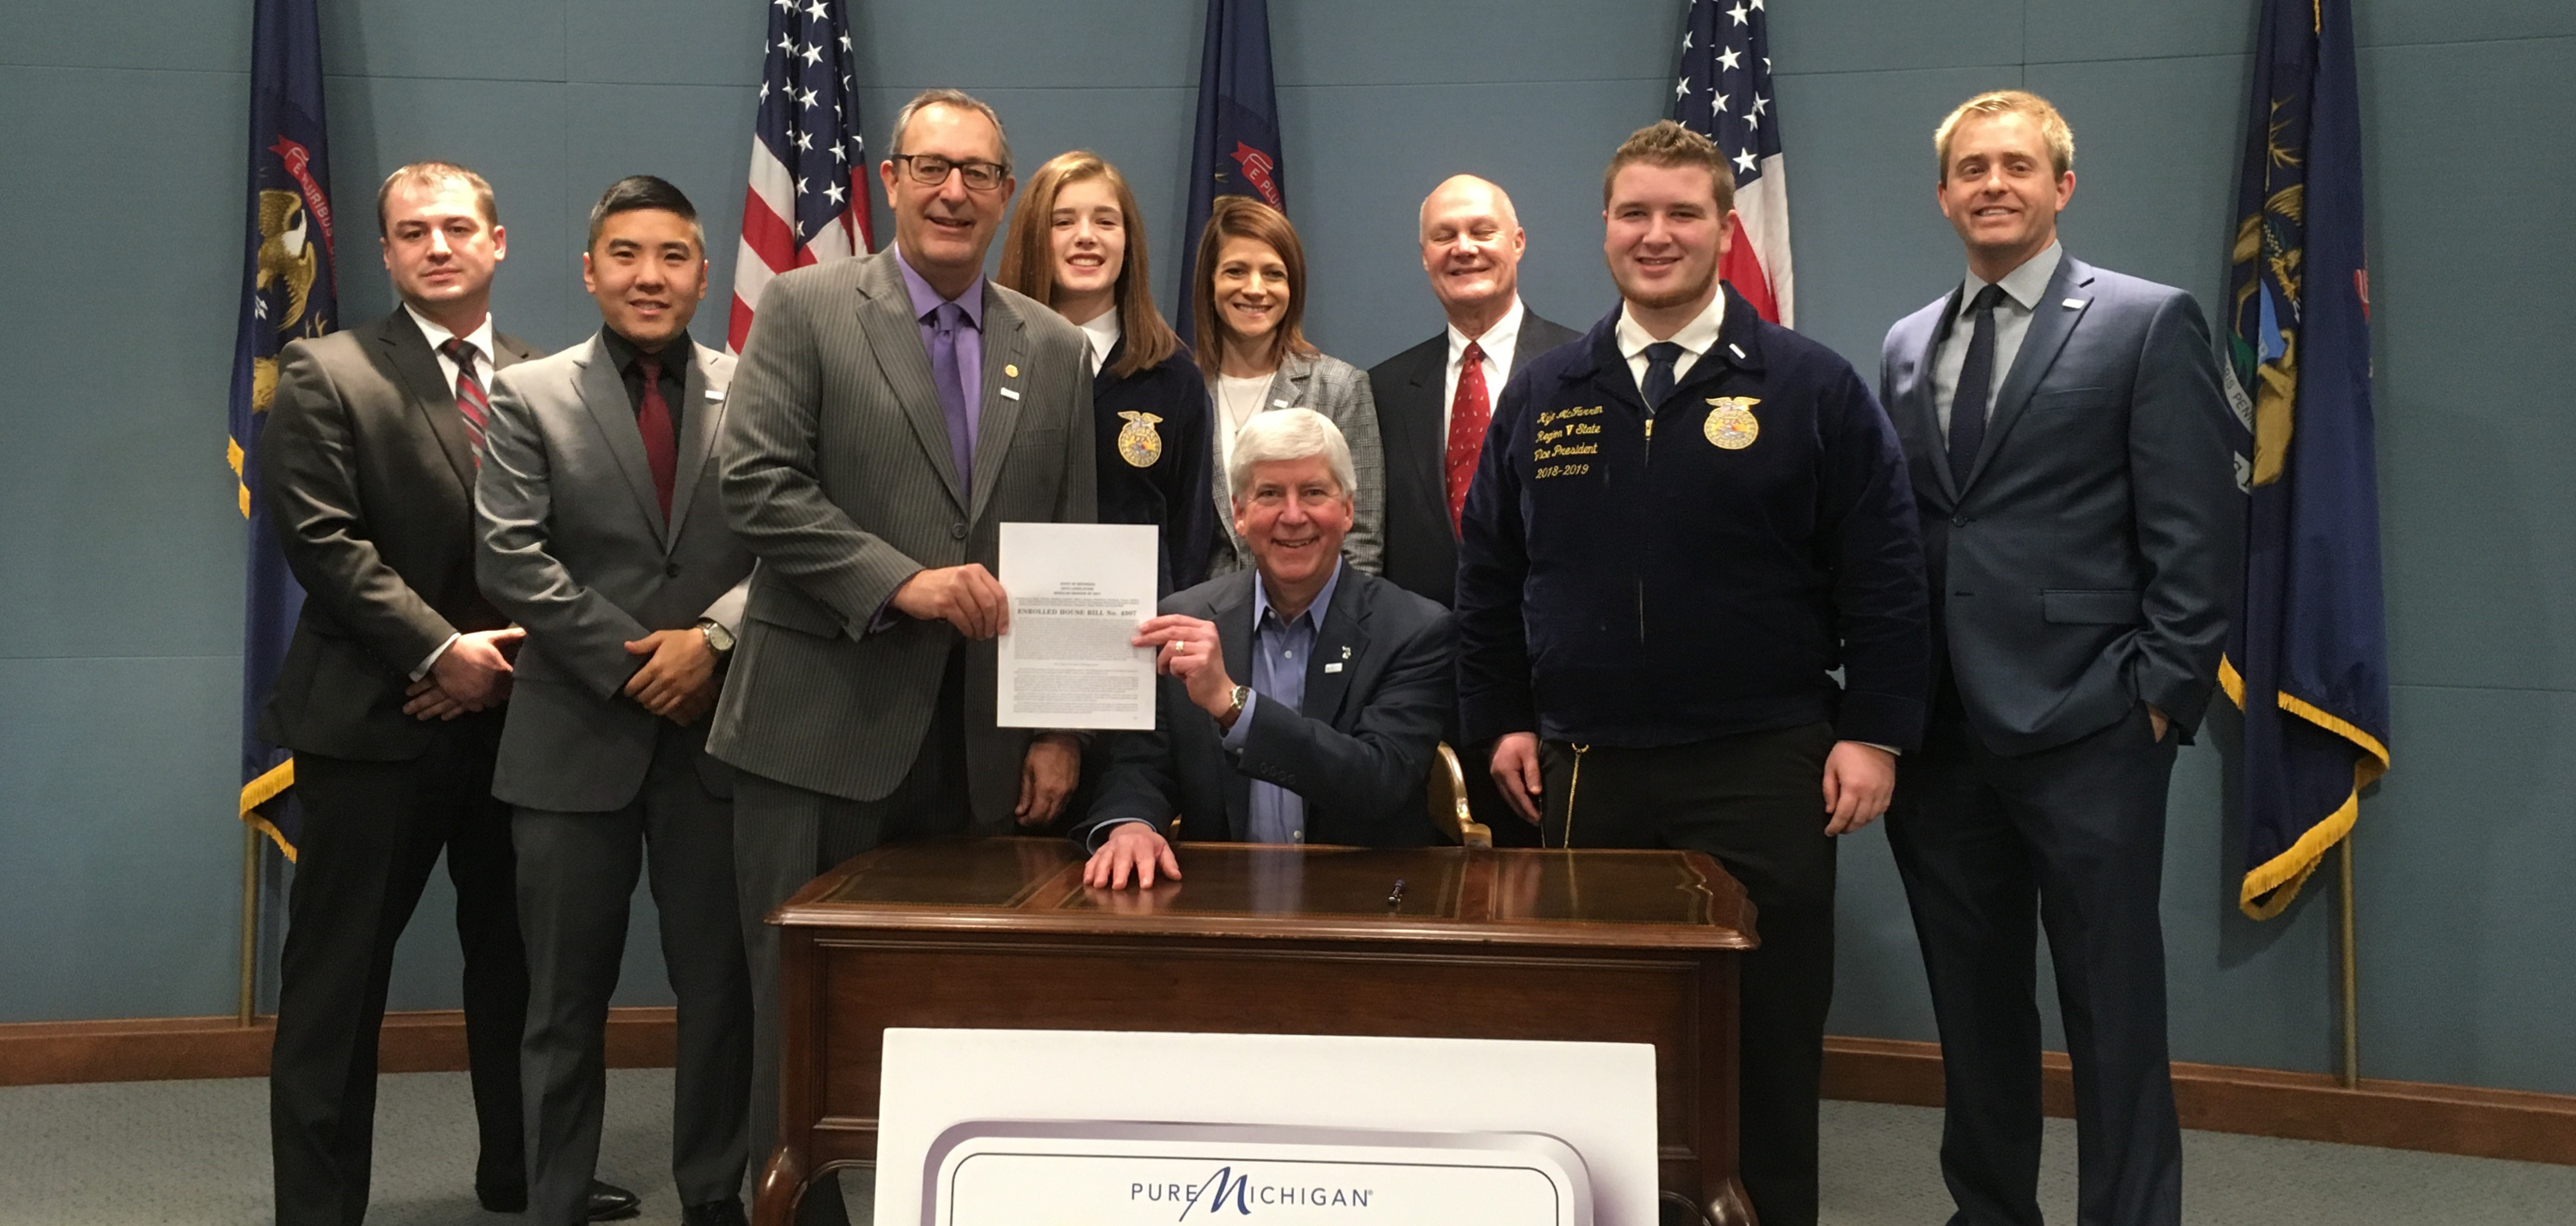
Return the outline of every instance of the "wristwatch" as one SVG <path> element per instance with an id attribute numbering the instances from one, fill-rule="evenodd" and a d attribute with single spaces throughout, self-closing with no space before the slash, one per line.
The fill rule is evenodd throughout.
<path id="1" fill-rule="evenodd" d="M 700 618 L 696 626 L 719 661 L 729 658 L 736 645 L 735 636 L 725 626 L 711 618 Z"/>
<path id="2" fill-rule="evenodd" d="M 1231 704 L 1227 711 L 1217 719 L 1220 726 L 1230 730 L 1233 724 L 1242 714 L 1253 692 L 1249 685 L 1237 684 L 1231 692 Z"/>

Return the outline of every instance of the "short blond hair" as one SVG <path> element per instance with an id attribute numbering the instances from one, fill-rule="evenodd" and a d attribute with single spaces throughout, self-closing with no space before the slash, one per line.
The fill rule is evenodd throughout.
<path id="1" fill-rule="evenodd" d="M 495 196 L 490 184 L 480 175 L 460 165 L 441 161 L 423 161 L 405 165 L 391 172 L 380 186 L 377 201 L 380 236 L 387 235 L 390 194 L 397 185 L 425 188 L 433 188 L 448 182 L 462 183 L 473 191 L 478 212 L 488 227 L 499 227 Z"/>
<path id="2" fill-rule="evenodd" d="M 2028 117 L 2039 130 L 2048 149 L 2054 175 L 2061 176 L 2071 171 L 2075 148 L 2071 128 L 2059 111 L 2045 99 L 2022 89 L 1992 90 L 1975 96 L 1960 104 L 1939 124 L 1934 135 L 1940 182 L 1946 182 L 1950 149 L 1957 124 L 1972 116 L 1988 117 L 2014 112 Z"/>
<path id="3" fill-rule="evenodd" d="M 1664 120 L 1633 132 L 1617 149 L 1604 172 L 1603 195 L 1605 209 L 1610 206 L 1613 186 L 1618 173 L 1629 165 L 1641 162 L 1665 168 L 1702 167 L 1711 173 L 1718 220 L 1732 209 L 1735 183 L 1726 157 L 1709 138 L 1672 120 Z"/>

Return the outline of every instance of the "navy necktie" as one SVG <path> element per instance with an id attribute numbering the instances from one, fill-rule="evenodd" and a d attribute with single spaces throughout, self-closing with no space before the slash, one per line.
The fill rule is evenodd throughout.
<path id="1" fill-rule="evenodd" d="M 1670 396 L 1675 386 L 1675 365 L 1684 350 L 1678 344 L 1667 341 L 1650 344 L 1643 350 L 1649 362 L 1642 384 L 1642 391 L 1650 417 L 1659 410 L 1663 401 Z"/>
<path id="2" fill-rule="evenodd" d="M 1948 431 L 1948 447 L 1951 470 L 1957 484 L 1964 488 L 1983 443 L 1994 364 L 1996 333 L 1994 310 L 2005 294 L 1999 285 L 1987 285 L 1971 302 L 1969 310 L 1973 328 L 1954 396 Z"/>

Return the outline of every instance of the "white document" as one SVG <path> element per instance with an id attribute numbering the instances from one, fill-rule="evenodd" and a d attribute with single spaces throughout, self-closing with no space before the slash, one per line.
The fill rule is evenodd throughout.
<path id="1" fill-rule="evenodd" d="M 1379 1226 L 1647 1226 L 1657 1222 L 1654 1051 L 1649 1045 L 1317 1036 L 888 1028 L 884 1040 L 874 1226 L 1121 1226 L 1254 1217 L 1283 1224 L 1371 1222 Z"/>
<path id="2" fill-rule="evenodd" d="M 1021 728 L 1147 730 L 1155 725 L 1153 650 L 1129 645 L 1139 625 L 1156 614 L 1157 529 L 1149 525 L 1006 522 L 999 527 L 999 579 L 1010 600 L 1010 629 L 999 638 L 997 725 Z"/>

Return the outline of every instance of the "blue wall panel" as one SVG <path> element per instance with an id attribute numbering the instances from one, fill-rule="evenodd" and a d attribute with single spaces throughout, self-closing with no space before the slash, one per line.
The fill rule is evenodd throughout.
<path id="1" fill-rule="evenodd" d="M 238 835 L 230 814 L 242 536 L 220 450 L 238 265 L 249 6 L 138 1 L 0 10 L 0 267 L 0 327 L 25 353 L 2 417 L 21 463 L 0 487 L 0 694 L 0 929 L 41 935 L 0 951 L 0 1021 L 227 1012 L 232 1002 Z M 2365 1049 L 2370 1074 L 2576 1092 L 2576 973 L 2546 938 L 2576 926 L 2561 880 L 2576 854 L 2566 763 L 2576 752 L 2576 482 L 2576 421 L 2560 407 L 2576 376 L 2576 250 L 2560 240 L 2576 179 L 2576 10 L 2554 0 L 2360 3 L 2398 769 L 2366 807 L 2360 847 Z M 1957 279 L 1963 257 L 1933 202 L 1929 133 L 1947 107 L 1978 88 L 2025 84 L 2059 101 L 2078 130 L 2080 187 L 2064 226 L 2071 251 L 2214 299 L 2222 282 L 2254 21 L 2251 1 L 1773 0 L 1779 118 L 1788 141 L 1802 327 L 1872 372 L 1885 326 Z M 702 208 L 714 271 L 699 338 L 723 335 L 767 5 L 750 0 L 324 0 L 343 303 L 352 320 L 390 309 L 370 217 L 375 183 L 403 160 L 451 156 L 491 177 L 513 242 L 495 294 L 501 325 L 542 346 L 570 344 L 596 325 L 577 273 L 586 209 L 610 179 L 645 170 L 677 182 Z M 1411 237 L 1415 204 L 1445 174 L 1473 169 L 1512 190 L 1531 240 L 1523 288 L 1539 312 L 1580 327 L 1610 305 L 1599 245 L 1598 169 L 1617 140 L 1667 105 L 1681 0 L 1509 1 L 1475 10 L 1374 0 L 1306 0 L 1272 7 L 1292 209 L 1311 250 L 1309 331 L 1328 352 L 1366 366 L 1439 328 Z M 1173 312 L 1203 7 L 1201 0 L 983 0 L 939 5 L 853 0 L 861 110 L 877 156 L 900 102 L 930 83 L 969 87 L 1002 110 L 1023 175 L 1059 150 L 1089 146 L 1123 166 L 1137 189 Z M 2235 771 L 2224 712 L 2176 770 L 2164 904 L 2177 1058 L 2313 1071 L 2333 1065 L 2332 897 L 2322 878 L 2284 919 L 2256 925 L 2234 912 Z M 1912 930 L 1881 831 L 1844 846 L 1836 1029 L 1910 1039 L 1932 1034 Z M 399 953 L 396 1007 L 454 1005 L 453 895 L 440 878 Z M 666 1002 L 648 901 L 637 910 L 621 1001 Z"/>

